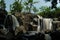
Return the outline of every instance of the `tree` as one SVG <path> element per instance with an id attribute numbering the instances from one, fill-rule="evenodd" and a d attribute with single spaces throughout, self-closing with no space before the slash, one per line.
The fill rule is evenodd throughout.
<path id="1" fill-rule="evenodd" d="M 54 18 L 55 16 L 55 10 L 53 10 L 49 7 L 41 7 L 40 10 L 41 8 L 41 12 L 37 13 L 40 15 L 46 18 Z"/>
<path id="2" fill-rule="evenodd" d="M 32 8 L 35 13 L 37 10 L 35 6 L 32 4 L 39 3 L 37 2 L 33 2 L 33 0 L 28 0 L 24 3 L 25 7 L 26 5 L 25 10 L 27 10 L 27 12 L 31 13 Z"/>
<path id="3" fill-rule="evenodd" d="M 47 7 L 42 7 L 40 8 L 44 11 L 39 12 L 38 14 L 46 18 L 59 18 L 60 16 L 60 8 L 55 9 L 57 10 L 52 10 L 51 8 Z"/>
<path id="4" fill-rule="evenodd" d="M 0 8 L 5 9 L 6 7 L 6 5 L 4 0 L 1 0 L 0 3 Z"/>
<path id="5" fill-rule="evenodd" d="M 33 7 L 34 14 L 35 13 L 39 11 L 36 7 Z"/>
<path id="6" fill-rule="evenodd" d="M 10 8 L 11 12 L 21 12 L 23 8 L 22 3 L 21 5 L 22 1 L 22 0 L 21 1 L 17 0 L 15 0 L 15 1 L 11 6 L 10 4 Z"/>
<path id="7" fill-rule="evenodd" d="M 53 8 L 57 8 L 57 0 L 51 0 L 53 1 L 49 0 L 45 0 L 47 3 L 47 1 L 51 1 L 52 7 L 51 5 L 52 10 Z M 59 0 L 59 1 L 60 1 L 60 0 Z"/>

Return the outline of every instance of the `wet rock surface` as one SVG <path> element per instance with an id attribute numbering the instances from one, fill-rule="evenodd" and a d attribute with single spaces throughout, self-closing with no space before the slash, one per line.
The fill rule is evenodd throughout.
<path id="1" fill-rule="evenodd" d="M 44 34 L 35 32 L 29 32 L 22 34 L 23 33 L 19 33 L 15 36 L 14 37 L 10 35 L 8 36 L 9 35 L 5 36 L 5 38 L 4 37 L 0 37 L 1 40 L 5 39 L 4 40 L 14 40 L 12 39 L 17 40 L 46 40 L 44 38 Z M 9 37 L 10 36 L 12 37 Z M 1 38 L 2 38 L 2 39 L 1 39 Z"/>

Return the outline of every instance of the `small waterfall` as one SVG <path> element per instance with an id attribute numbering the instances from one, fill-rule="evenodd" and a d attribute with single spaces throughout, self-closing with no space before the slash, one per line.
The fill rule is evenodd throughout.
<path id="1" fill-rule="evenodd" d="M 46 30 L 52 30 L 52 22 L 53 20 L 49 18 L 44 18 L 43 21 L 43 25 L 44 29 L 43 27 L 44 32 Z"/>
<path id="2" fill-rule="evenodd" d="M 41 28 L 40 23 L 40 19 L 38 19 L 38 23 L 37 32 L 40 32 L 40 26 Z"/>
<path id="3" fill-rule="evenodd" d="M 19 27 L 19 22 L 18 22 L 16 17 L 13 15 L 12 14 L 13 26 L 13 30 L 17 29 L 15 27 L 15 26 Z"/>
<path id="4" fill-rule="evenodd" d="M 42 16 L 37 15 L 38 17 L 38 23 L 37 32 L 40 32 L 41 30 L 41 26 L 42 28 L 41 24 Z"/>

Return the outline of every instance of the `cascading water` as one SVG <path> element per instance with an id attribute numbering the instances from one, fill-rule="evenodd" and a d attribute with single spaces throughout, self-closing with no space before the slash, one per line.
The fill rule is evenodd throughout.
<path id="1" fill-rule="evenodd" d="M 49 18 L 44 18 L 43 21 L 43 28 L 44 32 L 46 30 L 52 30 L 52 22 L 53 20 Z"/>
<path id="2" fill-rule="evenodd" d="M 40 19 L 38 19 L 38 23 L 37 32 L 40 32 Z"/>
<path id="3" fill-rule="evenodd" d="M 38 15 L 37 14 L 38 18 L 37 21 L 38 19 L 38 23 L 37 32 L 40 32 L 41 30 L 41 26 L 42 28 L 41 23 L 42 17 Z"/>

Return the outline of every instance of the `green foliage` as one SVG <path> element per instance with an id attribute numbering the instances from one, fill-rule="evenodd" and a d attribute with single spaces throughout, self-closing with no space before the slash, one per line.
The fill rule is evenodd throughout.
<path id="1" fill-rule="evenodd" d="M 36 7 L 33 7 L 33 10 L 35 13 L 39 11 Z"/>
<path id="2" fill-rule="evenodd" d="M 10 4 L 10 8 L 11 12 L 21 12 L 23 8 L 22 3 L 21 5 L 22 0 L 21 2 L 18 1 L 20 0 L 16 1 L 11 5 Z"/>
<path id="3" fill-rule="evenodd" d="M 55 10 L 55 14 L 57 18 L 58 17 L 60 16 L 60 8 L 58 8 Z"/>
<path id="4" fill-rule="evenodd" d="M 26 5 L 25 10 L 27 10 L 27 12 L 31 13 L 31 10 L 34 10 L 32 11 L 37 12 L 37 11 L 36 7 L 32 4 L 34 4 L 39 2 L 33 2 L 33 0 L 26 0 L 28 1 L 24 2 L 25 7 Z"/>
<path id="5" fill-rule="evenodd" d="M 44 0 L 47 2 L 48 1 L 52 1 L 51 4 L 52 4 L 51 8 L 54 9 L 52 8 L 57 8 L 57 0 Z M 60 1 L 60 0 L 59 0 L 59 1 Z"/>
<path id="6" fill-rule="evenodd" d="M 11 12 L 17 12 L 15 11 L 19 12 L 24 11 L 26 12 L 26 11 L 30 13 L 31 13 L 31 9 L 32 10 L 35 12 L 39 11 L 37 9 L 33 4 L 37 3 L 39 2 L 33 2 L 33 0 L 27 0 L 23 2 L 25 3 L 22 3 L 22 0 L 20 0 L 20 3 L 19 0 L 15 0 L 15 2 L 14 3 L 10 5 L 10 8 Z M 25 10 L 23 10 L 23 9 L 24 9 Z"/>
<path id="7" fill-rule="evenodd" d="M 2 0 L 0 2 L 0 8 L 5 9 L 6 7 L 5 2 L 6 1 Z"/>
<path id="8" fill-rule="evenodd" d="M 51 10 L 52 9 L 46 6 L 44 7 L 43 5 L 40 9 L 40 11 L 46 11 L 47 12 Z"/>
<path id="9" fill-rule="evenodd" d="M 47 7 L 46 9 L 44 6 L 44 11 L 37 13 L 40 15 L 46 18 L 56 18 L 60 17 L 60 8 L 58 8 L 55 10 L 53 10 Z M 51 10 L 52 10 L 52 11 L 51 12 Z"/>
<path id="10" fill-rule="evenodd" d="M 28 0 L 28 3 L 32 3 L 34 1 L 32 0 Z"/>

